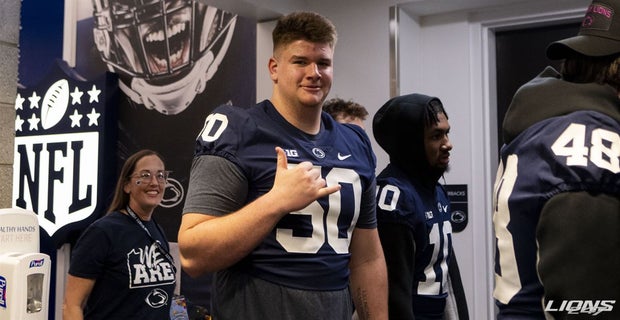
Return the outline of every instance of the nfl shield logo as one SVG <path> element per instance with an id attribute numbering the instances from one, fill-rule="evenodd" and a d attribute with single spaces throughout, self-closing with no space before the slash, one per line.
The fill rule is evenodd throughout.
<path id="1" fill-rule="evenodd" d="M 31 210 L 37 213 L 40 227 L 58 244 L 65 243 L 62 228 L 82 221 L 88 223 L 102 213 L 104 197 L 110 193 L 115 179 L 115 166 L 116 116 L 117 83 L 116 76 L 110 73 L 94 81 L 86 81 L 77 76 L 64 62 L 60 61 L 53 70 L 37 85 L 32 88 L 19 88 L 15 104 L 16 115 L 15 122 L 15 137 L 13 184 L 13 200 L 15 206 Z"/>

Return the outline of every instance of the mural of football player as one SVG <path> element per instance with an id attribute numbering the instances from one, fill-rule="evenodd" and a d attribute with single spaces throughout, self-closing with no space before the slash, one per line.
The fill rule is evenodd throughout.
<path id="1" fill-rule="evenodd" d="M 216 72 L 230 45 L 238 15 L 223 11 L 200 2 L 179 0 L 169 1 L 154 1 L 138 6 L 134 6 L 141 1 L 127 0 L 93 0 L 93 15 L 94 19 L 93 36 L 96 47 L 109 70 L 121 75 L 120 87 L 134 102 L 167 115 L 173 115 L 184 111 L 191 103 L 196 95 L 203 92 L 207 83 Z"/>
<path id="2" fill-rule="evenodd" d="M 170 180 L 162 204 L 166 210 L 158 217 L 171 241 L 176 241 L 176 231 L 180 223 L 177 212 L 184 199 L 187 175 L 193 154 L 193 142 L 202 125 L 207 114 L 218 105 L 234 102 L 251 104 L 255 103 L 255 60 L 247 56 L 247 52 L 255 52 L 255 21 L 231 13 L 195 0 L 165 0 L 145 1 L 123 0 L 94 0 L 90 3 L 78 2 L 76 52 L 76 71 L 85 78 L 90 79 L 109 71 L 119 74 L 119 86 L 124 94 L 118 107 L 118 161 L 119 167 L 127 156 L 138 150 L 146 148 L 158 151 L 163 155 L 175 178 Z"/>

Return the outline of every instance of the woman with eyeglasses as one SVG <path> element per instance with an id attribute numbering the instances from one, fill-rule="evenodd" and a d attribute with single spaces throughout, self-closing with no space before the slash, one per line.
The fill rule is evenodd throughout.
<path id="1" fill-rule="evenodd" d="M 162 200 L 169 172 L 165 168 L 162 158 L 157 152 L 150 150 L 141 150 L 129 157 L 122 167 L 111 205 L 106 215 L 89 226 L 83 233 L 73 249 L 67 278 L 63 312 L 63 319 L 170 319 L 170 308 L 173 298 L 176 271 L 167 240 L 162 229 L 153 219 L 153 212 Z"/>

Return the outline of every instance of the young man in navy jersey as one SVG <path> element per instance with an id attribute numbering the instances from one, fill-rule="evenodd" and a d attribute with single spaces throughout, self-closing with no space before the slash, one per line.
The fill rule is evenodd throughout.
<path id="1" fill-rule="evenodd" d="M 503 145 L 494 190 L 494 223 L 497 249 L 494 297 L 499 310 L 498 319 L 620 319 L 620 98 L 620 0 L 615 0 L 593 1 L 588 8 L 577 36 L 552 43 L 547 49 L 549 59 L 563 59 L 561 73 L 549 67 L 517 91 L 503 122 Z"/>
<path id="2" fill-rule="evenodd" d="M 273 32 L 274 51 L 268 65 L 273 85 L 272 97 L 248 109 L 222 105 L 206 118 L 204 127 L 197 140 L 188 193 L 178 239 L 183 269 L 193 277 L 206 272 L 215 272 L 211 314 L 218 320 L 235 319 L 350 319 L 354 305 L 362 319 L 387 319 L 387 279 L 384 258 L 376 228 L 375 199 L 375 158 L 368 138 L 360 126 L 339 124 L 320 108 L 331 87 L 333 55 L 336 38 L 335 28 L 329 20 L 315 13 L 300 12 L 281 17 Z"/>
<path id="3" fill-rule="evenodd" d="M 450 152 L 453 147 L 448 137 L 450 127 L 447 114 L 438 98 L 416 93 L 392 98 L 378 110 L 373 119 L 373 132 L 378 144 L 389 154 L 390 162 L 377 178 L 378 191 L 377 208 L 378 229 L 387 264 L 389 284 L 389 319 L 413 320 L 442 319 L 468 319 L 467 307 L 458 269 L 452 248 L 452 236 L 450 203 L 446 190 L 437 182 L 449 168 Z"/>

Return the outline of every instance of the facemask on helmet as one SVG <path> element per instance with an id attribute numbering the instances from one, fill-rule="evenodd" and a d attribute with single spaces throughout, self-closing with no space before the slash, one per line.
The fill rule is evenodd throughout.
<path id="1" fill-rule="evenodd" d="M 135 102 L 168 115 L 180 113 L 187 108 L 197 94 L 203 92 L 207 81 L 212 78 L 228 49 L 238 16 L 194 0 L 93 0 L 94 18 L 94 40 L 101 57 L 111 71 L 119 73 L 121 80 L 119 84 L 122 90 Z"/>

